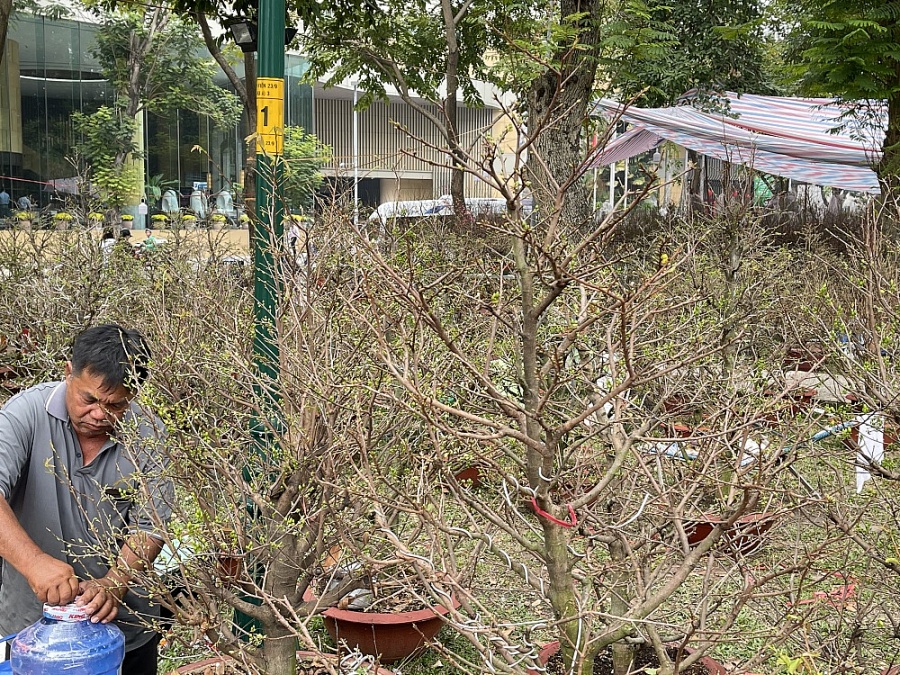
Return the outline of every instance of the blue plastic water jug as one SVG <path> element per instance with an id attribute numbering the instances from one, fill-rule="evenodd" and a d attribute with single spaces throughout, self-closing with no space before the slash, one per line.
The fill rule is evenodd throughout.
<path id="1" fill-rule="evenodd" d="M 58 607 L 44 604 L 43 616 L 39 621 L 20 632 L 12 642 L 10 662 L 13 675 L 115 675 L 119 673 L 124 657 L 124 636 L 119 628 L 111 624 L 91 623 L 83 607 L 72 604 Z"/>

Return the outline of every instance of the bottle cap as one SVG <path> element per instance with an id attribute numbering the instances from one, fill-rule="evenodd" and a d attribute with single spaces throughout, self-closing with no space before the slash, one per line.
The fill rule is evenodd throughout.
<path id="1" fill-rule="evenodd" d="M 47 604 L 43 604 L 43 616 L 50 619 L 71 623 L 88 620 L 90 615 L 87 612 L 85 607 L 73 603 L 59 606 Z"/>

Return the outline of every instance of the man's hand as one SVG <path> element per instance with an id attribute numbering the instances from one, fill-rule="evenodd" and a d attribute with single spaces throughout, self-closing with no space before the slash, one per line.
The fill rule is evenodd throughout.
<path id="1" fill-rule="evenodd" d="M 32 590 L 41 602 L 53 605 L 62 605 L 70 603 L 74 600 L 79 591 L 79 581 L 70 565 L 44 553 L 35 558 L 32 564 L 28 566 L 26 578 Z"/>
<path id="2" fill-rule="evenodd" d="M 91 623 L 108 623 L 117 617 L 118 608 L 124 598 L 127 588 L 120 580 L 108 576 L 98 579 L 94 579 L 80 582 L 79 587 L 80 594 L 76 600 L 77 604 L 84 606 L 91 619 Z"/>

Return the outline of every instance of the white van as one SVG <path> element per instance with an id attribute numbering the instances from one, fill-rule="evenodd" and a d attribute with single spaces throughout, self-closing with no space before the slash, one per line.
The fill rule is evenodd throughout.
<path id="1" fill-rule="evenodd" d="M 429 200 L 397 201 L 383 203 L 369 216 L 368 221 L 372 223 L 379 222 L 383 224 L 394 218 L 414 218 L 434 216 L 448 216 L 453 214 L 452 198 L 448 195 L 443 195 L 437 199 Z M 473 216 L 496 215 L 501 216 L 506 213 L 506 201 L 501 198 L 465 198 L 466 207 Z"/>
<path id="2" fill-rule="evenodd" d="M 452 213 L 452 201 L 448 196 L 433 200 L 392 201 L 381 204 L 368 218 L 369 223 L 379 222 L 384 225 L 388 220 L 396 218 L 415 218 L 447 215 Z"/>

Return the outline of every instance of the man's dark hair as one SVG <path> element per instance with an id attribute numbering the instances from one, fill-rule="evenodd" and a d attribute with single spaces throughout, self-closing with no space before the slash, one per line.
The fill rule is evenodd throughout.
<path id="1" fill-rule="evenodd" d="M 148 376 L 148 366 L 151 355 L 148 343 L 140 332 L 114 324 L 105 324 L 88 328 L 76 337 L 72 349 L 72 371 L 76 376 L 86 371 L 102 378 L 103 387 L 112 390 L 124 385 L 130 392 L 135 392 Z"/>

